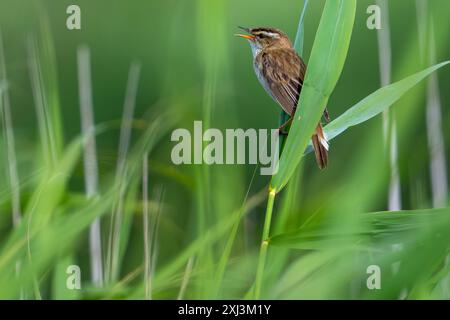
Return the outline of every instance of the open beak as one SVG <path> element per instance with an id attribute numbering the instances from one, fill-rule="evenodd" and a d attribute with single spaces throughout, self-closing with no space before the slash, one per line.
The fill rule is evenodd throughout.
<path id="1" fill-rule="evenodd" d="M 235 34 L 235 36 L 250 40 L 253 40 L 255 37 L 251 35 L 239 34 Z"/>
<path id="2" fill-rule="evenodd" d="M 256 37 L 255 36 L 247 34 L 235 34 L 235 36 L 243 38 L 248 40 L 252 40 Z M 237 27 L 249 33 L 251 33 L 251 30 L 249 28 L 241 27 Z"/>

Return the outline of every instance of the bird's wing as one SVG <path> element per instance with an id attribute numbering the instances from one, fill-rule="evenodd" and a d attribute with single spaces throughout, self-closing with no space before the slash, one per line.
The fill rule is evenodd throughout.
<path id="1" fill-rule="evenodd" d="M 280 105 L 287 114 L 292 115 L 296 109 L 300 94 L 306 69 L 306 65 L 293 49 L 277 49 L 275 50 L 269 50 L 266 52 L 261 52 L 255 61 L 256 67 L 260 69 L 261 75 L 265 82 L 265 86 L 271 95 Z"/>

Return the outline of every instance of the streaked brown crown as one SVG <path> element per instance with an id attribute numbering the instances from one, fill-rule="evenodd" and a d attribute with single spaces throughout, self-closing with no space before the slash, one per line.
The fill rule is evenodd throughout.
<path id="1" fill-rule="evenodd" d="M 254 28 L 241 28 L 243 29 L 252 35 L 255 36 L 255 40 L 261 48 L 273 47 L 282 48 L 292 48 L 291 42 L 286 34 L 280 30 L 275 28 L 269 27 L 256 27 Z"/>

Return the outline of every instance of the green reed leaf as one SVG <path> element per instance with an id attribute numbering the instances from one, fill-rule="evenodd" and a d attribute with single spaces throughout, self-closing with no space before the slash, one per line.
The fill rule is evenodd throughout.
<path id="1" fill-rule="evenodd" d="M 339 224 L 340 217 L 336 216 L 332 216 L 326 219 L 317 226 L 305 228 L 300 228 L 294 231 L 273 236 L 270 240 L 270 245 L 299 249 L 323 249 L 335 247 L 337 243 L 346 244 L 349 246 L 362 248 L 362 239 L 370 240 L 370 243 L 384 241 L 390 243 L 400 243 L 409 239 L 405 234 L 416 234 L 422 232 L 428 232 L 433 233 L 433 230 L 444 224 L 450 224 L 449 214 L 450 208 L 443 208 L 441 209 L 407 210 L 394 212 L 392 211 L 355 214 L 353 218 L 354 224 L 351 229 L 333 228 L 333 225 Z M 357 237 L 358 243 L 353 242 Z"/>
<path id="2" fill-rule="evenodd" d="M 356 0 L 345 0 L 337 1 L 333 0 L 326 2 L 313 46 L 311 56 L 299 102 L 299 107 L 296 112 L 286 144 L 280 160 L 279 170 L 272 180 L 272 188 L 278 192 L 285 186 L 293 174 L 308 144 L 314 130 L 322 115 L 331 94 L 340 76 L 348 51 L 356 10 Z"/>
<path id="3" fill-rule="evenodd" d="M 402 97 L 405 93 L 429 75 L 438 69 L 450 63 L 450 61 L 446 61 L 435 65 L 388 86 L 381 88 L 365 98 L 349 109 L 344 113 L 325 127 L 325 132 L 329 140 L 332 139 L 351 127 L 357 125 L 370 119 L 387 109 L 389 107 Z"/>
<path id="4" fill-rule="evenodd" d="M 396 102 L 407 92 L 433 72 L 450 63 L 450 61 L 445 61 L 414 74 L 397 82 L 379 89 L 368 96 L 350 108 L 340 116 L 325 127 L 324 130 L 328 140 L 332 140 L 352 126 L 355 126 L 369 120 L 386 110 Z M 310 144 L 306 152 L 307 154 L 313 150 Z"/>

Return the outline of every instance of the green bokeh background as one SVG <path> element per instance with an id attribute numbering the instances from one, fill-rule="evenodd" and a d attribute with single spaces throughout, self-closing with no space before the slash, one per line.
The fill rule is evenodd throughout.
<path id="1" fill-rule="evenodd" d="M 77 47 L 87 45 L 91 53 L 93 102 L 96 123 L 117 122 L 116 128 L 97 137 L 100 184 L 100 193 L 106 190 L 116 167 L 120 123 L 129 67 L 134 60 L 142 65 L 134 119 L 143 119 L 132 134 L 132 145 L 140 138 L 150 116 L 169 110 L 180 117 L 175 124 L 168 124 L 170 130 L 183 127 L 192 130 L 193 120 L 203 120 L 206 126 L 218 128 L 277 128 L 280 108 L 267 96 L 254 75 L 250 50 L 246 42 L 233 36 L 239 26 L 274 26 L 283 30 L 294 40 L 303 1 L 229 0 L 108 1 L 104 0 L 68 1 L 0 0 L 0 23 L 5 49 L 19 176 L 22 182 L 34 175 L 40 147 L 27 61 L 27 38 L 39 35 L 39 21 L 47 21 L 54 46 L 64 138 L 66 144 L 80 134 L 80 116 L 76 57 Z M 248 189 L 250 197 L 268 185 L 269 177 L 257 175 L 252 181 L 253 165 L 213 166 L 174 166 L 170 160 L 170 151 L 174 144 L 167 133 L 150 153 L 150 180 L 151 198 L 158 187 L 164 187 L 164 207 L 161 217 L 156 270 L 177 258 L 188 244 L 225 219 L 243 203 Z M 315 215 L 337 215 L 347 212 L 366 212 L 387 210 L 389 169 L 384 162 L 381 116 L 371 120 L 346 132 L 331 142 L 330 165 L 325 171 L 318 170 L 312 155 L 304 157 L 299 191 L 284 231 L 294 229 Z M 429 155 L 426 131 L 425 86 L 424 81 L 392 107 L 391 115 L 397 118 L 400 130 L 398 147 L 403 209 L 430 208 L 432 195 L 430 190 Z M 192 298 L 243 298 L 251 284 L 260 236 L 265 203 L 261 201 L 243 220 L 232 251 L 221 293 L 215 296 L 213 288 L 214 271 L 226 241 L 226 237 L 208 247 L 197 258 L 193 278 L 185 296 Z M 332 119 L 380 87 L 377 32 L 366 27 L 367 9 L 374 1 L 358 0 L 356 18 L 349 52 L 342 75 L 328 105 Z M 414 0 L 389 1 L 392 54 L 392 80 L 397 81 L 424 68 L 419 55 L 417 14 Z M 367 298 L 367 292 L 356 293 L 334 278 L 320 277 L 305 284 L 305 292 L 275 296 L 270 283 L 278 283 L 286 272 L 282 271 L 267 281 L 266 298 Z M 429 0 L 428 4 L 436 33 L 436 62 L 450 59 L 449 30 L 450 3 L 444 0 Z M 120 279 L 142 265 L 142 231 L 140 205 L 128 212 L 132 218 L 131 231 L 123 260 Z M 447 66 L 438 72 L 442 107 L 442 124 L 448 165 L 450 159 L 450 114 L 447 107 L 450 103 L 450 70 Z M 324 2 L 311 0 L 305 23 L 304 59 L 307 63 Z M 83 269 L 83 283 L 89 286 L 89 257 L 87 232 L 83 232 L 75 241 L 69 252 Z M 61 202 L 63 207 L 84 193 L 83 167 L 81 159 L 70 178 L 68 191 Z M 112 293 L 108 286 L 99 297 L 142 298 L 140 273 L 124 290 Z M 178 270 L 177 276 L 154 290 L 155 298 L 174 298 L 177 294 L 183 270 Z M 81 30 L 66 30 L 66 9 L 72 3 L 81 7 Z M 11 229 L 9 200 L 1 202 L 1 238 L 4 246 Z M 43 297 L 56 299 L 51 289 L 51 275 L 56 262 L 52 259 L 39 281 Z M 294 259 L 308 254 L 308 249 L 290 254 L 280 268 L 286 270 Z M 0 188 L 7 194 L 7 170 L 0 170 Z M 24 207 L 35 187 L 33 183 L 22 189 Z M 334 281 L 337 286 L 329 291 L 320 289 L 323 281 Z M 410 298 L 430 297 L 432 290 L 421 290 Z M 381 293 L 373 298 L 397 298 L 395 292 Z M 83 291 L 79 297 L 89 298 L 96 295 Z M 104 217 L 105 240 L 108 219 Z M 276 208 L 282 210 L 283 197 Z M 371 182 L 381 180 L 379 188 Z"/>

